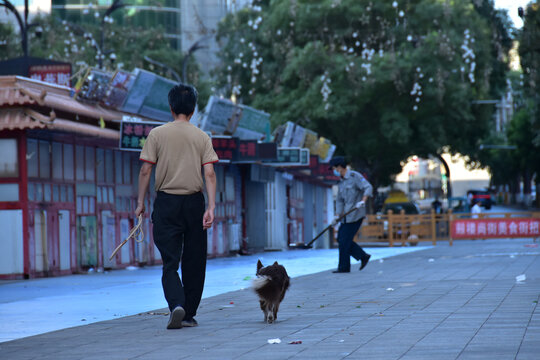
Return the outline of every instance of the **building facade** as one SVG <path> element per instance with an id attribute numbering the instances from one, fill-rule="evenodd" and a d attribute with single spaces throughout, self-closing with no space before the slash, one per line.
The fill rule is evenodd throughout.
<path id="1" fill-rule="evenodd" d="M 166 0 L 158 2 L 150 0 L 123 0 L 125 5 L 122 9 L 115 11 L 110 15 L 117 24 L 142 28 L 163 27 L 165 31 L 165 36 L 170 39 L 172 47 L 180 50 L 181 46 L 181 13 L 180 0 Z M 113 0 L 52 0 L 52 14 L 64 20 L 75 23 L 95 22 L 97 18 L 101 19 L 102 14 L 112 5 Z"/>
<path id="2" fill-rule="evenodd" d="M 43 277 L 120 268 L 130 265 L 153 265 L 162 263 L 153 242 L 149 210 L 142 221 L 144 236 L 141 242 L 129 241 L 112 260 L 109 255 L 124 240 L 135 223 L 134 212 L 137 199 L 138 172 L 140 167 L 139 152 L 120 150 L 120 121 L 126 113 L 73 99 L 73 89 L 17 76 L 0 76 L 0 149 L 3 155 L 0 161 L 0 224 L 6 233 L 0 242 L 0 279 Z M 217 183 L 216 223 L 208 233 L 208 257 L 268 250 L 285 250 L 290 246 L 308 242 L 334 218 L 331 185 L 320 173 L 321 166 L 313 156 L 313 166 L 283 167 L 256 162 L 239 163 L 223 160 L 216 165 Z M 330 237 L 323 237 L 314 244 L 318 247 L 330 247 Z M 145 208 L 152 209 L 154 194 L 152 183 Z"/>

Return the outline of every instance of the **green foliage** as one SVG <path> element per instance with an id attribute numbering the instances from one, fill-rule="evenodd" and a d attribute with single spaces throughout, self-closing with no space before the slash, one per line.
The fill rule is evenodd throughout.
<path id="1" fill-rule="evenodd" d="M 21 46 L 21 39 L 14 31 L 12 27 L 7 24 L 0 23 L 0 60 L 3 60 L 14 57 L 19 56 L 19 53 L 22 53 Z"/>
<path id="2" fill-rule="evenodd" d="M 443 1 L 431 0 L 400 1 L 395 8 L 391 1 L 349 0 L 275 0 L 257 2 L 252 6 L 225 18 L 220 25 L 217 36 L 222 45 L 223 66 L 218 73 L 218 81 L 223 95 L 230 96 L 234 93 L 241 101 L 271 113 L 273 126 L 290 120 L 312 129 L 333 141 L 341 151 L 351 158 L 355 166 L 370 175 L 370 181 L 377 185 L 390 183 L 392 175 L 401 171 L 400 162 L 414 154 L 424 156 L 441 152 L 443 148 L 470 155 L 474 160 L 479 139 L 489 133 L 492 111 L 473 104 L 473 100 L 499 95 L 504 86 L 505 59 L 497 51 L 504 55 L 508 48 L 505 16 L 494 10 L 492 1 L 475 1 L 482 4 L 481 11 L 468 0 Z"/>
<path id="3" fill-rule="evenodd" d="M 537 0 L 528 6 L 525 12 L 524 24 L 520 38 L 519 53 L 524 76 L 524 84 L 525 96 L 530 100 L 531 110 L 535 119 L 532 123 L 532 129 L 534 133 L 534 137 L 533 142 L 540 147 L 540 111 L 539 107 L 540 95 L 540 89 L 538 85 L 540 81 L 540 6 Z"/>
<path id="4" fill-rule="evenodd" d="M 527 187 L 534 173 L 536 177 L 537 188 L 536 199 L 536 205 L 540 207 L 540 110 L 539 106 L 540 96 L 540 90 L 538 86 L 540 82 L 540 5 L 537 0 L 529 4 L 525 10 L 524 25 L 519 40 L 519 53 L 523 73 L 522 78 L 523 82 L 522 101 L 522 109 L 514 118 L 509 131 L 509 140 L 514 142 L 518 147 L 518 153 L 523 179 Z"/>

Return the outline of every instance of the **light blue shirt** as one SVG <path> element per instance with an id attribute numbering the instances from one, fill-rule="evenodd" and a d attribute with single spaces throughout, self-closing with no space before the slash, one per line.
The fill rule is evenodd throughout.
<path id="1" fill-rule="evenodd" d="M 364 196 L 368 197 L 372 196 L 373 191 L 372 186 L 360 173 L 348 169 L 347 172 L 338 184 L 338 192 L 336 202 L 336 214 L 341 215 L 352 209 L 358 202 L 362 200 Z M 362 207 L 348 215 L 344 220 L 348 223 L 357 221 L 366 216 L 366 208 Z"/>

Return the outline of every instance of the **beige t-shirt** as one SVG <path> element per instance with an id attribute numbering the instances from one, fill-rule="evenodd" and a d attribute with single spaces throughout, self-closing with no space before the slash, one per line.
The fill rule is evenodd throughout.
<path id="1" fill-rule="evenodd" d="M 201 168 L 205 164 L 217 162 L 218 157 L 213 148 L 211 139 L 207 134 L 189 122 L 181 121 L 173 121 L 150 130 L 139 159 L 156 165 L 155 180 L 155 190 L 178 195 L 192 194 L 203 190 L 203 182 Z"/>

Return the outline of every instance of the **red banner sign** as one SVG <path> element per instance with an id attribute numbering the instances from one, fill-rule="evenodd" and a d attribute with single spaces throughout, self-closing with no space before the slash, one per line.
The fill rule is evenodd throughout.
<path id="1" fill-rule="evenodd" d="M 29 67 L 29 76 L 30 78 L 46 82 L 70 87 L 71 68 L 71 64 L 54 64 L 52 65 L 35 65 Z"/>
<path id="2" fill-rule="evenodd" d="M 212 143 L 215 151 L 219 159 L 223 161 L 231 161 L 236 158 L 237 151 L 238 147 L 238 139 L 230 137 L 222 137 L 216 136 L 212 138 Z"/>
<path id="3" fill-rule="evenodd" d="M 495 238 L 530 237 L 540 237 L 540 219 L 530 218 L 487 218 L 485 219 L 461 219 L 452 221 L 451 230 L 451 236 L 455 239 Z"/>

